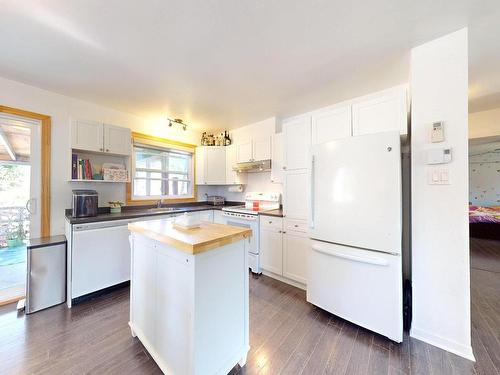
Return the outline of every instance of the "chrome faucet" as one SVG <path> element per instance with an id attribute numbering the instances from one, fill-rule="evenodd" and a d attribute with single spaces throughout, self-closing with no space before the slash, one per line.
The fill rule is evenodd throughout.
<path id="1" fill-rule="evenodd" d="M 161 208 L 162 204 L 162 199 L 159 199 L 156 204 L 156 206 L 157 208 Z"/>

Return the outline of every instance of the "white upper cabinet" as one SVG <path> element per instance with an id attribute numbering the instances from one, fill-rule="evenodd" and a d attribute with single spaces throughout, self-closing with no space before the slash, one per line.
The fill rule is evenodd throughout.
<path id="1" fill-rule="evenodd" d="M 250 162 L 263 160 L 267 160 L 271 158 L 271 137 L 268 135 L 264 136 L 256 136 L 251 139 L 236 143 L 237 163 Z"/>
<path id="2" fill-rule="evenodd" d="M 338 107 L 329 109 L 312 114 L 312 144 L 318 144 L 349 137 L 351 136 L 351 105 L 345 105 Z"/>
<path id="3" fill-rule="evenodd" d="M 71 133 L 71 144 L 72 148 L 76 149 L 99 152 L 104 152 L 103 139 L 103 123 L 76 120 L 72 122 Z M 128 142 L 130 143 L 130 139 Z"/>
<path id="4" fill-rule="evenodd" d="M 267 135 L 264 136 L 254 137 L 253 142 L 253 157 L 254 161 L 267 160 L 271 159 L 271 136 Z"/>
<path id="5" fill-rule="evenodd" d="M 226 147 L 222 146 L 202 146 L 196 148 L 196 174 L 195 178 L 196 184 L 218 185 L 222 185 L 226 184 Z"/>
<path id="6" fill-rule="evenodd" d="M 306 169 L 309 165 L 309 150 L 311 143 L 311 118 L 308 116 L 301 117 L 290 120 L 283 123 L 284 145 L 284 165 L 283 169 L 288 170 Z"/>
<path id="7" fill-rule="evenodd" d="M 283 161 L 284 163 L 283 133 L 273 134 L 272 143 L 271 166 L 271 183 L 283 183 Z"/>
<path id="8" fill-rule="evenodd" d="M 95 122 L 77 120 L 72 122 L 71 135 L 71 147 L 74 149 L 97 152 L 103 152 L 122 155 L 131 155 L 131 131 L 127 128 Z"/>
<path id="9" fill-rule="evenodd" d="M 365 100 L 362 99 L 358 102 L 352 104 L 352 111 L 353 133 L 354 136 L 390 131 L 398 131 L 403 135 L 407 134 L 407 112 L 406 89 L 402 87 L 398 88 L 372 95 L 374 96 Z"/>
<path id="10" fill-rule="evenodd" d="M 235 145 L 236 149 L 237 161 L 239 163 L 252 161 L 253 151 L 253 144 L 252 140 L 248 140 L 243 142 L 239 142 Z"/>
<path id="11" fill-rule="evenodd" d="M 131 131 L 130 129 L 107 124 L 103 124 L 103 137 L 104 151 L 115 154 L 127 155 L 131 155 Z"/>
<path id="12" fill-rule="evenodd" d="M 309 191 L 309 181 L 310 175 L 308 170 L 300 170 L 298 171 L 287 171 L 285 174 L 285 178 L 283 192 L 284 199 L 283 208 L 286 218 L 303 220 L 307 220 L 308 211 Z"/>
<path id="13" fill-rule="evenodd" d="M 233 166 L 237 163 L 237 149 L 236 145 L 231 145 L 226 147 L 226 184 L 233 185 L 246 184 L 247 177 L 246 173 L 239 173 L 233 170 Z"/>

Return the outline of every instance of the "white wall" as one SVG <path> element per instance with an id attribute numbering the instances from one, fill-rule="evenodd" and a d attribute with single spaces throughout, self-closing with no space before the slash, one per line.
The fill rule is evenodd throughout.
<path id="1" fill-rule="evenodd" d="M 494 136 L 500 136 L 500 108 L 496 108 L 491 110 L 471 113 L 469 115 L 469 138 L 478 138 Z"/>
<path id="2" fill-rule="evenodd" d="M 412 49 L 411 56 L 412 121 L 411 137 L 412 155 L 412 257 L 413 311 L 412 336 L 467 358 L 473 359 L 471 343 L 468 217 L 468 120 L 467 116 L 468 86 L 468 61 L 467 28 Z M 440 166 L 449 169 L 451 185 L 428 185 L 428 173 L 432 168 L 424 163 L 425 150 L 432 146 L 429 137 L 431 122 L 440 120 L 445 122 L 446 142 L 440 146 L 452 146 L 454 160 L 449 164 Z"/>
<path id="3" fill-rule="evenodd" d="M 500 206 L 500 141 L 469 146 L 469 200 L 472 204 L 482 206 Z"/>
<path id="4" fill-rule="evenodd" d="M 67 182 L 70 152 L 70 122 L 72 118 L 100 121 L 130 128 L 136 131 L 195 144 L 199 143 L 200 133 L 195 131 L 183 131 L 178 127 L 168 128 L 163 119 L 146 119 L 72 98 L 6 79 L 0 77 L 0 104 L 51 116 L 52 120 L 51 161 L 51 234 L 64 234 L 64 210 L 71 207 L 71 190 L 78 188 L 90 188 L 98 191 L 100 206 L 106 206 L 108 201 L 113 200 L 125 201 L 125 184 L 71 183 Z"/>

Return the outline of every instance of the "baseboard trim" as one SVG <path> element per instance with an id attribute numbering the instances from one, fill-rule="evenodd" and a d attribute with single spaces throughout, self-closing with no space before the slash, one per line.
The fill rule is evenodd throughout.
<path id="1" fill-rule="evenodd" d="M 465 346 L 456 342 L 428 332 L 424 330 L 414 327 L 410 328 L 410 336 L 417 339 L 462 357 L 475 362 L 475 358 L 471 346 Z"/>
<path id="2" fill-rule="evenodd" d="M 287 278 L 265 270 L 262 270 L 262 274 L 269 277 L 273 278 L 277 280 L 296 287 L 303 290 L 306 290 L 306 285 L 293 280 Z"/>

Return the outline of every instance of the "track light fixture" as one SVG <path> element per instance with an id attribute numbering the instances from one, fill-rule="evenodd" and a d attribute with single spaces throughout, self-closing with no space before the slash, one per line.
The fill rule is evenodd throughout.
<path id="1" fill-rule="evenodd" d="M 184 120 L 180 119 L 169 119 L 168 117 L 168 126 L 171 127 L 172 127 L 174 123 L 177 124 L 181 125 L 183 130 L 186 131 L 187 129 L 187 124 L 182 121 Z"/>

